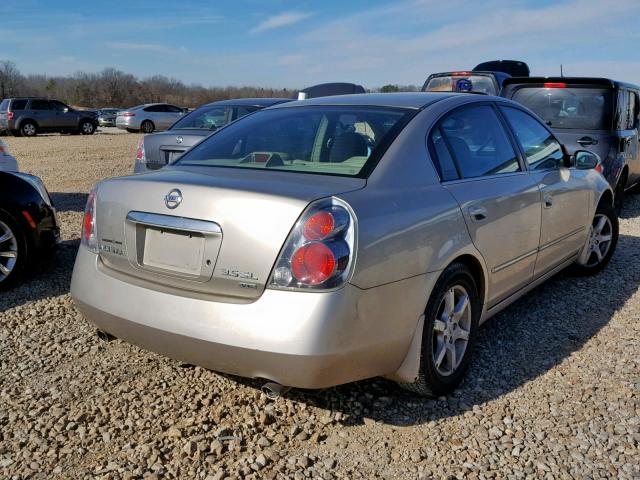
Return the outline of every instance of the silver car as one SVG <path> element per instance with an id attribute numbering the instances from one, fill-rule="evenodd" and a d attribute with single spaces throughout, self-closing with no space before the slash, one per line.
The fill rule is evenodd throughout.
<path id="1" fill-rule="evenodd" d="M 255 111 L 280 103 L 291 101 L 291 99 L 277 98 L 243 98 L 219 101 L 204 105 L 182 117 L 165 132 L 146 135 L 140 139 L 136 151 L 133 167 L 133 173 L 143 173 L 161 168 L 175 160 L 194 145 L 213 133 L 223 126 L 237 119 Z"/>
<path id="2" fill-rule="evenodd" d="M 16 159 L 10 154 L 6 143 L 0 140 L 0 171 L 6 171 L 15 172 L 19 171 L 19 167 Z"/>
<path id="3" fill-rule="evenodd" d="M 569 265 L 579 274 L 593 274 L 605 267 L 615 249 L 619 227 L 612 209 L 612 191 L 600 173 L 597 155 L 581 151 L 570 157 L 550 131 L 536 116 L 514 102 L 496 97 L 449 93 L 399 94 L 363 94 L 293 102 L 267 108 L 234 122 L 194 147 L 173 164 L 150 174 L 111 179 L 99 183 L 89 197 L 71 290 L 79 310 L 102 331 L 173 358 L 231 374 L 264 379 L 291 387 L 320 388 L 375 376 L 386 376 L 421 394 L 443 395 L 451 391 L 461 380 L 469 364 L 479 324 Z"/>
<path id="4" fill-rule="evenodd" d="M 124 110 L 118 111 L 115 121 L 116 128 L 124 129 L 131 133 L 136 132 L 151 133 L 155 131 L 162 131 L 168 128 L 188 111 L 184 108 L 164 103 L 153 103 L 141 105 Z"/>

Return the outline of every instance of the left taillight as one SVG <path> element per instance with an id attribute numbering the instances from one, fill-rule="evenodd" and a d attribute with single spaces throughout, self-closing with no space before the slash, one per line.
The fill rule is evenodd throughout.
<path id="1" fill-rule="evenodd" d="M 136 152 L 136 157 L 135 157 L 137 161 L 143 162 L 146 160 L 145 159 L 144 138 L 145 137 L 141 138 L 138 144 Z"/>
<path id="2" fill-rule="evenodd" d="M 96 220 L 96 193 L 93 189 L 88 196 L 83 218 L 83 223 L 81 241 L 91 252 L 98 253 L 97 241 Z"/>
<path id="3" fill-rule="evenodd" d="M 355 261 L 356 231 L 355 215 L 346 203 L 336 197 L 313 202 L 304 212 L 292 230 L 277 260 L 267 288 L 310 290 L 326 290 L 340 287 L 347 281 Z"/>

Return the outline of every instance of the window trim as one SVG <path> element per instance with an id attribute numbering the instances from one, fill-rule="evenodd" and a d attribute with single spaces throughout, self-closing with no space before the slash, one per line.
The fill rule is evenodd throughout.
<path id="1" fill-rule="evenodd" d="M 504 122 L 508 125 L 510 131 L 513 136 L 513 140 L 516 144 L 517 148 L 527 171 L 534 173 L 541 172 L 557 171 L 560 168 L 531 169 L 526 158 L 526 153 L 515 133 L 513 126 L 502 109 L 505 108 L 511 108 L 518 110 L 532 118 L 540 124 L 553 138 L 558 144 L 563 155 L 563 161 L 566 156 L 566 152 L 564 146 L 549 127 L 535 115 L 520 106 L 521 105 L 502 103 L 497 106 L 500 116 L 504 118 Z M 568 168 L 565 161 L 563 163 L 563 167 Z"/>
<path id="2" fill-rule="evenodd" d="M 427 132 L 426 137 L 427 148 L 431 162 L 441 184 L 447 184 L 455 182 L 472 181 L 510 176 L 518 174 L 524 174 L 529 172 L 519 147 L 516 142 L 514 145 L 515 139 L 509 125 L 504 122 L 495 101 L 476 101 L 463 104 L 441 114 L 431 125 Z M 440 134 L 444 140 L 457 172 L 459 178 L 452 180 L 444 180 L 439 169 L 440 164 L 431 137 L 434 130 L 440 128 L 442 121 L 455 112 L 462 110 L 480 106 L 489 106 L 494 112 L 516 156 L 516 160 L 520 170 L 515 172 L 501 173 L 466 178 L 462 176 L 458 160 L 454 154 L 448 140 L 445 135 Z"/>

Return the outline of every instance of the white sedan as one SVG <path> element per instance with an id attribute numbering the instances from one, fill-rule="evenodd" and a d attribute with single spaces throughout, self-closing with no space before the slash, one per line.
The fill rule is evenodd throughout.
<path id="1" fill-rule="evenodd" d="M 12 156 L 9 153 L 7 145 L 0 139 L 0 171 L 19 171 L 17 160 Z"/>

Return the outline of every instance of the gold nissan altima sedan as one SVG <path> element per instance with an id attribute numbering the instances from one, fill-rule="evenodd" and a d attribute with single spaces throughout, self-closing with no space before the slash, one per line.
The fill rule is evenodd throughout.
<path id="1" fill-rule="evenodd" d="M 599 157 L 583 150 L 569 156 L 550 130 L 530 111 L 504 98 L 456 93 L 411 93 L 346 95 L 286 103 L 261 110 L 218 130 L 161 171 L 101 181 L 88 197 L 81 243 L 73 273 L 72 294 L 79 309 L 99 330 L 170 357 L 218 371 L 271 381 L 285 386 L 320 388 L 383 375 L 422 395 L 445 395 L 457 386 L 469 365 L 479 324 L 560 270 L 570 267 L 580 274 L 593 274 L 605 267 L 615 250 L 618 233 L 612 191 L 600 173 Z"/>

